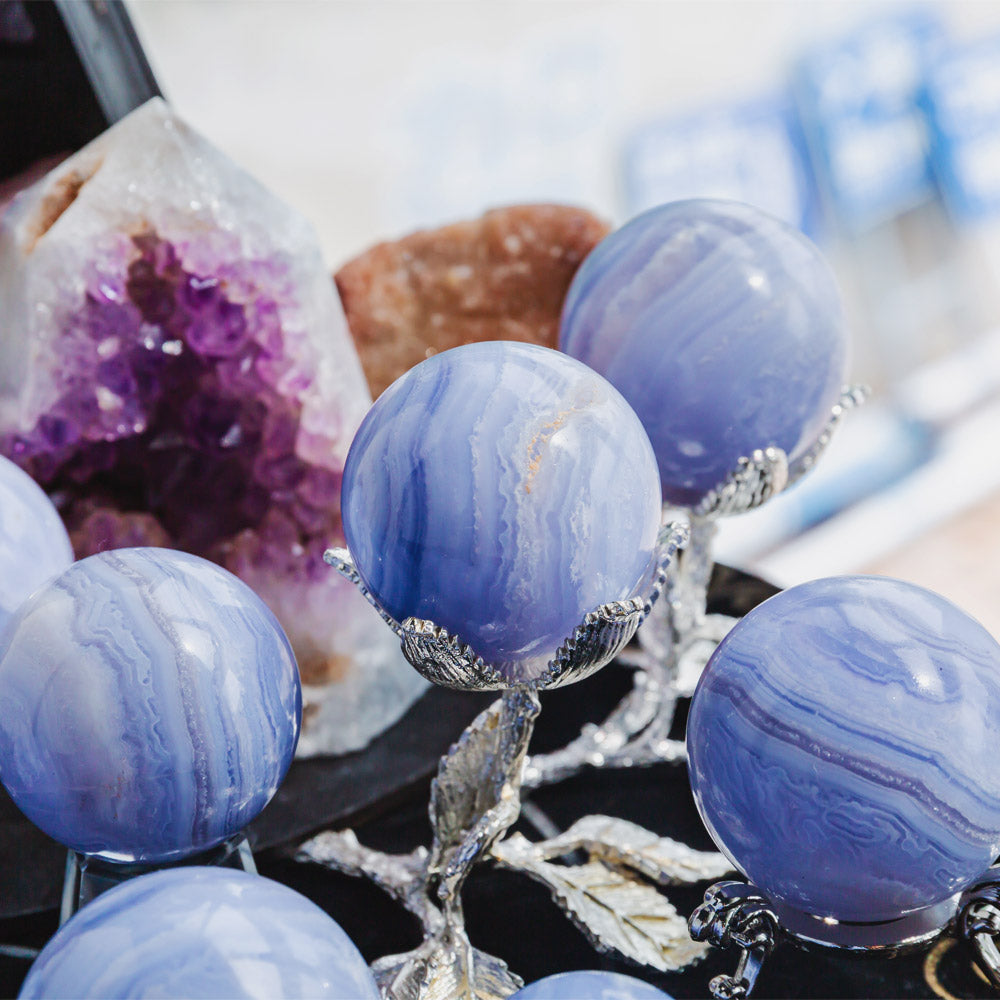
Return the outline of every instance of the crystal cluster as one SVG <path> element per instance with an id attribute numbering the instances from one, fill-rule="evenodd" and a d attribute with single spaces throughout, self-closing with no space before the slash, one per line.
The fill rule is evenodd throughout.
<path id="1" fill-rule="evenodd" d="M 560 330 L 560 348 L 594 368 L 618 388 L 640 416 L 657 454 L 665 503 L 693 507 L 757 449 L 778 446 L 794 461 L 817 440 L 838 400 L 846 373 L 848 344 L 839 291 L 834 276 L 818 248 L 797 231 L 753 207 L 734 202 L 703 199 L 669 203 L 642 214 L 602 241 L 577 272 L 565 301 Z"/>
<path id="2" fill-rule="evenodd" d="M 611 384 L 574 359 L 537 345 L 495 341 L 463 346 L 428 359 L 399 379 L 374 403 L 352 444 L 344 474 L 343 511 L 348 545 L 364 582 L 398 621 L 411 617 L 431 620 L 460 638 L 510 683 L 539 683 L 559 647 L 597 606 L 643 594 L 649 585 L 660 518 L 659 483 L 651 445 L 635 414 Z"/>
<path id="3" fill-rule="evenodd" d="M 19 997 L 91 1000 L 112 997 L 182 997 L 207 1000 L 223 997 L 244 1000 L 269 1000 L 280 997 L 306 997 L 318 1000 L 378 1000 L 379 992 L 361 953 L 336 922 L 306 898 L 279 883 L 240 871 L 216 868 L 184 867 L 141 876 L 109 891 L 82 909 L 51 939 L 32 966 Z"/>
<path id="4" fill-rule="evenodd" d="M 306 751 L 356 748 L 400 714 L 421 688 L 373 611 L 321 563 L 323 549 L 341 541 L 338 493 L 347 447 L 371 400 L 343 315 L 310 227 L 180 121 L 161 101 L 154 101 L 135 112 L 15 199 L 0 220 L 0 450 L 32 475 L 59 503 L 79 557 L 123 545 L 165 545 L 207 556 L 241 576 L 273 607 L 293 641 L 306 687 Z"/>
<path id="5" fill-rule="evenodd" d="M 244 583 L 212 562 L 173 549 L 135 548 L 101 553 L 79 561 L 36 592 L 15 612 L 0 640 L 0 777 L 15 803 L 42 830 L 73 849 L 112 861 L 154 863 L 181 858 L 212 848 L 250 823 L 275 793 L 290 764 L 299 732 L 301 696 L 294 655 L 272 612 Z"/>
<path id="6" fill-rule="evenodd" d="M 753 882 L 778 902 L 815 916 L 844 921 L 887 921 L 935 905 L 963 890 L 992 864 L 1000 849 L 1000 781 L 996 766 L 996 735 L 1000 730 L 1000 644 L 972 618 L 940 596 L 909 583 L 881 577 L 845 577 L 813 581 L 782 592 L 749 613 L 722 642 L 710 660 L 694 696 L 687 725 L 691 781 L 700 812 L 717 844 Z"/>

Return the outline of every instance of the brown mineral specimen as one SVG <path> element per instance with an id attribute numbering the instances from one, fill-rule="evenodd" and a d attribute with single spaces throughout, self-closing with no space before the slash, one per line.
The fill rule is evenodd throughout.
<path id="1" fill-rule="evenodd" d="M 377 397 L 395 379 L 428 356 L 464 343 L 498 339 L 530 342 L 555 347 L 561 307 L 571 279 L 582 260 L 609 231 L 609 226 L 584 209 L 553 205 L 525 205 L 492 210 L 479 219 L 412 234 L 398 241 L 378 244 L 342 267 L 334 276 L 373 397 Z"/>

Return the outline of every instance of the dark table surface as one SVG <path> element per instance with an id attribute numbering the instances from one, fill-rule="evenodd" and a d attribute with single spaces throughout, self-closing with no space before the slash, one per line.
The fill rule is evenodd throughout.
<path id="1" fill-rule="evenodd" d="M 283 787 L 250 831 L 259 871 L 298 890 L 333 916 L 369 960 L 415 947 L 420 937 L 416 920 L 369 882 L 295 862 L 293 848 L 314 831 L 352 825 L 365 845 L 400 853 L 429 842 L 426 794 L 439 757 L 490 698 L 433 689 L 404 718 L 360 754 L 295 762 Z M 481 864 L 470 877 L 463 894 L 468 933 L 475 947 L 501 957 L 526 983 L 556 972 L 585 968 L 621 971 L 645 978 L 677 998 L 707 996 L 707 982 L 716 974 L 735 970 L 735 955 L 716 953 L 683 973 L 663 974 L 596 953 L 552 901 L 546 889 L 522 875 Z M 758 982 L 755 997 L 842 998 L 985 997 L 993 994 L 972 967 L 964 946 L 944 940 L 931 950 L 891 959 L 859 958 L 784 945 L 770 957 Z M 531 794 L 531 801 L 562 829 L 590 812 L 619 816 L 704 850 L 714 848 L 698 817 L 683 766 L 661 765 L 633 771 L 591 771 Z M 4 795 L 0 800 L 0 944 L 41 947 L 55 930 L 65 851 L 32 827 Z M 588 721 L 598 721 L 630 687 L 629 672 L 613 665 L 577 685 L 544 694 L 532 750 L 538 753 L 564 745 Z M 721 566 L 714 575 L 709 610 L 740 615 L 774 592 L 774 587 Z M 27 959 L 0 954 L 0 996 L 14 996 L 30 964 Z M 668 896 L 681 913 L 688 914 L 700 901 L 704 886 L 669 889 Z M 517 828 L 535 840 L 539 834 L 522 820 Z M 683 704 L 675 727 L 679 736 L 683 726 Z"/>

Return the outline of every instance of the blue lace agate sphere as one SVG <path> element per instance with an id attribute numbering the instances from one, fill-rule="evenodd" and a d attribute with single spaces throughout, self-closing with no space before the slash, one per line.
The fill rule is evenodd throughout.
<path id="1" fill-rule="evenodd" d="M 80 1000 L 131 997 L 240 998 L 319 1000 L 378 1000 L 378 990 L 362 955 L 340 927 L 311 901 L 279 883 L 232 869 L 184 867 L 141 876 L 106 892 L 77 913 L 47 944 L 30 970 L 19 997 L 23 998 L 76 998 Z"/>
<path id="2" fill-rule="evenodd" d="M 816 441 L 837 401 L 846 371 L 848 347 L 839 293 L 832 272 L 816 247 L 797 231 L 753 207 L 726 201 L 696 200 L 665 204 L 639 216 L 601 242 L 584 261 L 572 283 L 564 305 L 559 347 L 601 373 L 620 390 L 642 419 L 658 458 L 664 500 L 675 505 L 693 506 L 756 449 L 777 446 L 796 459 Z"/>
<path id="3" fill-rule="evenodd" d="M 527 985 L 513 995 L 511 1000 L 671 1000 L 669 995 L 644 981 L 628 975 L 602 971 L 575 971 L 550 976 Z"/>
<path id="4" fill-rule="evenodd" d="M 34 590 L 69 566 L 73 560 L 73 553 L 67 533 L 59 516 L 48 497 L 30 476 L 9 460 L 0 455 L 0 632 L 16 609 Z"/>
<path id="5" fill-rule="evenodd" d="M 940 596 L 909 583 L 878 577 L 845 577 L 813 581 L 778 594 L 749 613 L 722 642 L 709 662 L 692 701 L 687 732 L 691 782 L 702 817 L 720 848 L 760 889 L 799 911 L 845 921 L 886 921 L 949 899 L 987 869 L 1000 850 L 1000 771 L 995 764 L 1000 729 L 1000 646 L 975 620 Z"/>
<path id="6" fill-rule="evenodd" d="M 271 798 L 289 766 L 297 740 L 302 703 L 298 675 L 290 645 L 272 613 L 244 583 L 211 562 L 180 552 L 151 547 L 104 552 L 77 562 L 23 603 L 0 640 L 0 777 L 17 806 L 44 832 L 75 850 L 115 861 L 159 862 L 187 856 L 216 845 L 251 821 Z"/>
<path id="7" fill-rule="evenodd" d="M 510 681 L 533 682 L 542 677 L 551 658 L 588 613 L 603 603 L 632 597 L 649 582 L 660 516 L 658 476 L 650 443 L 633 411 L 613 387 L 581 363 L 549 349 L 520 343 L 486 342 L 457 348 L 432 357 L 409 371 L 380 396 L 362 423 L 348 455 L 343 481 L 342 510 L 346 540 L 364 582 L 396 619 L 426 618 L 456 634 Z"/>

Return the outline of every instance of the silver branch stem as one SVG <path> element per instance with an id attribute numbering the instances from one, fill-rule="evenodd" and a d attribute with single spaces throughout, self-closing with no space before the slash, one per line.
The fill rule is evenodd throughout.
<path id="1" fill-rule="evenodd" d="M 516 820 L 520 809 L 520 780 L 526 751 L 540 706 L 536 692 L 512 688 L 474 720 L 441 761 L 431 789 L 429 812 L 433 834 L 431 850 L 420 847 L 406 855 L 389 855 L 361 846 L 352 830 L 322 833 L 300 846 L 296 859 L 316 863 L 350 875 L 367 877 L 419 918 L 426 939 L 413 951 L 381 958 L 371 967 L 386 1000 L 448 1000 L 468 997 L 477 1000 L 503 1000 L 522 985 L 501 960 L 472 948 L 465 931 L 460 891 L 468 874 Z"/>
<path id="2" fill-rule="evenodd" d="M 351 830 L 323 833 L 300 846 L 297 859 L 370 879 L 420 919 L 425 939 L 416 950 L 379 959 L 371 966 L 385 1000 L 503 1000 L 522 985 L 501 960 L 474 949 L 466 935 L 460 890 L 473 867 L 487 858 L 506 868 L 519 870 L 549 886 L 557 903 L 597 946 L 659 969 L 678 969 L 701 956 L 705 947 L 689 940 L 685 923 L 657 887 L 716 877 L 730 866 L 719 855 L 697 852 L 628 823 L 606 817 L 587 817 L 568 831 L 533 846 L 520 835 L 501 840 L 519 817 L 528 746 L 540 706 L 537 690 L 583 678 L 618 655 L 629 642 L 666 584 L 669 565 L 688 535 L 684 526 L 668 525 L 661 530 L 646 596 L 611 602 L 591 611 L 562 645 L 535 686 L 512 686 L 458 637 L 431 622 L 410 618 L 398 623 L 366 589 L 347 550 L 329 550 L 325 560 L 360 589 L 400 638 L 406 659 L 435 683 L 470 690 L 501 688 L 503 696 L 476 717 L 442 759 L 431 787 L 429 814 L 433 836 L 430 849 L 419 848 L 405 855 L 388 855 L 363 847 Z M 556 864 L 553 859 L 584 849 L 590 857 L 585 865 Z"/>

